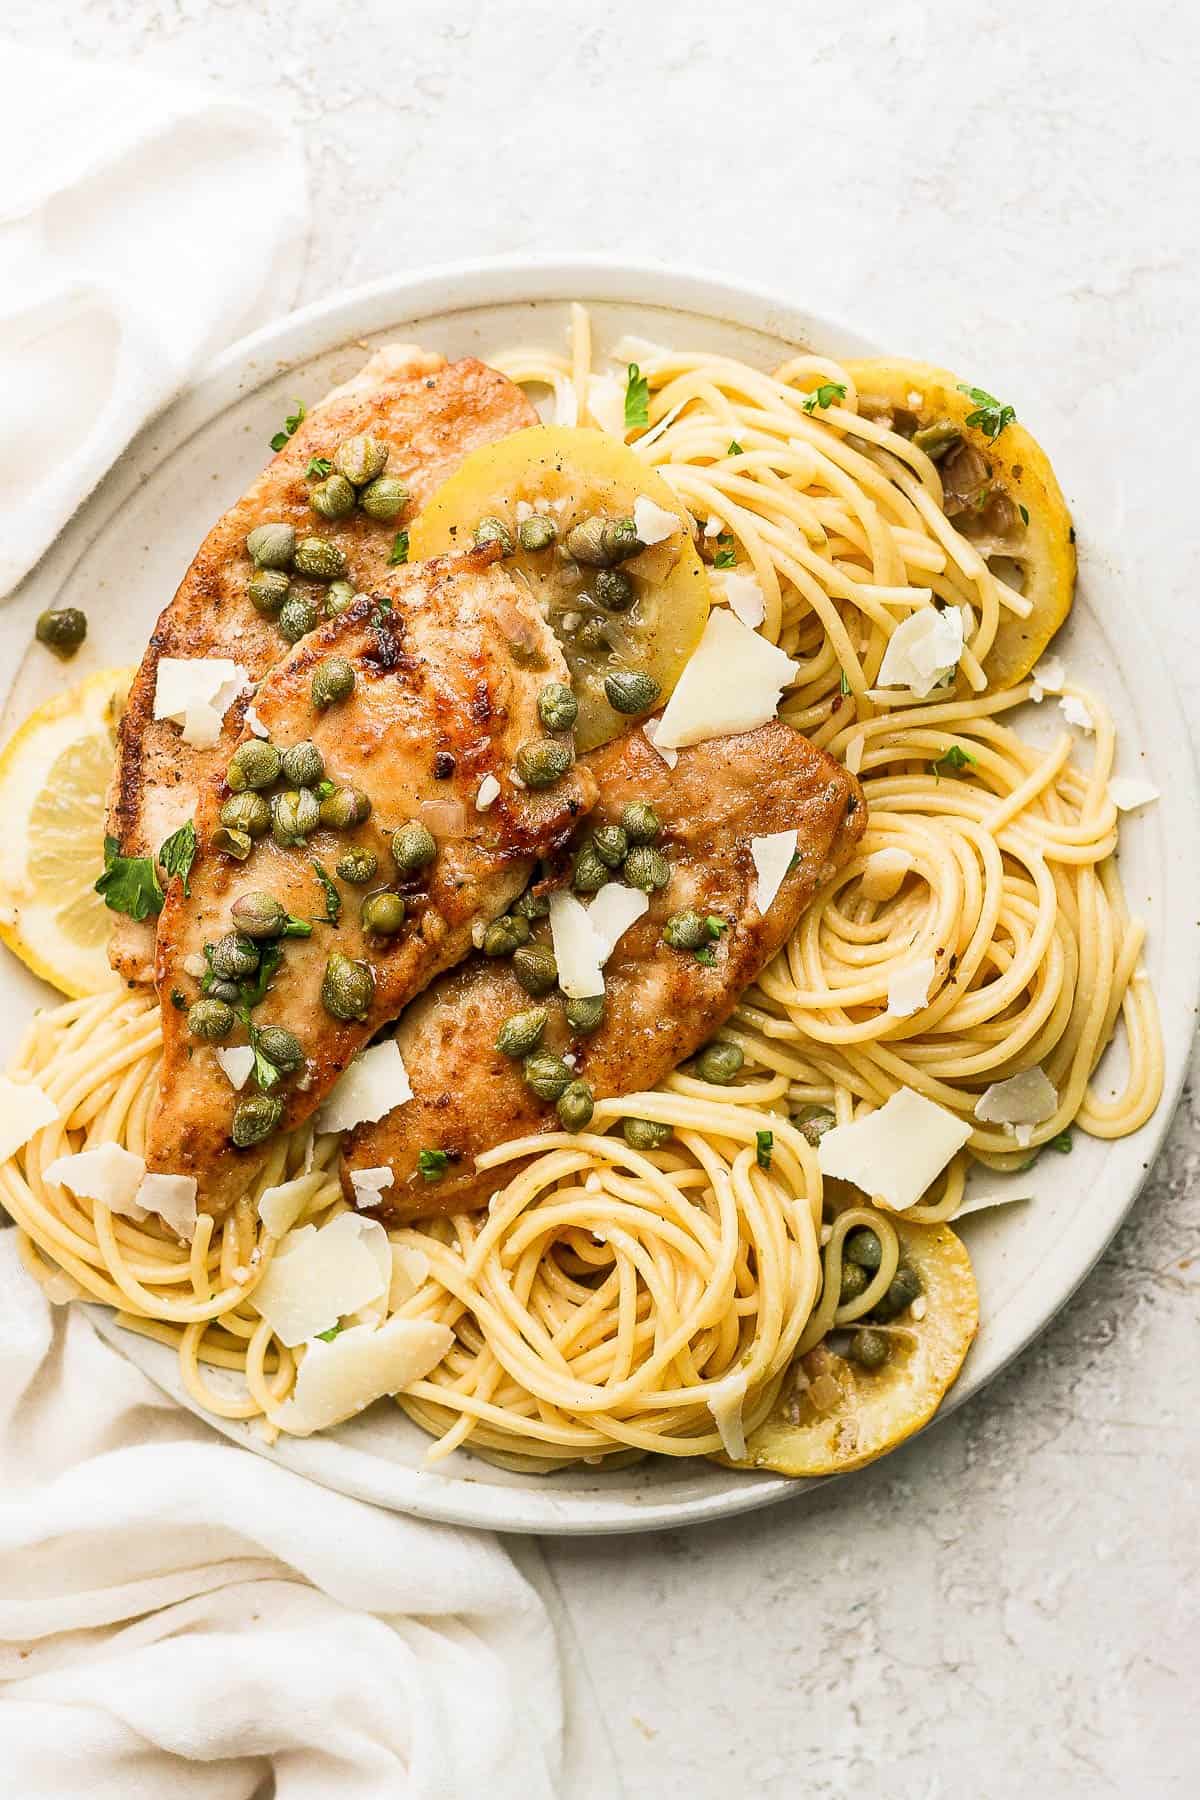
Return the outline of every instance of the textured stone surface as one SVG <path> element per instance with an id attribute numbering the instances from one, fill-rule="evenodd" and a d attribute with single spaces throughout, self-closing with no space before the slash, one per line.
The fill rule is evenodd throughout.
<path id="1" fill-rule="evenodd" d="M 597 249 L 699 264 L 778 288 L 904 349 L 965 369 L 995 392 L 1028 398 L 1022 411 L 1054 455 L 1078 518 L 1085 561 L 1122 555 L 1131 599 L 1170 634 L 1171 659 L 1193 715 L 1200 697 L 1194 435 L 1200 392 L 1193 347 L 1199 289 L 1194 8 L 1152 0 L 1126 10 L 1055 0 L 1030 12 L 969 0 L 951 8 L 899 3 L 843 8 L 765 0 L 720 4 L 432 3 L 209 0 L 7 0 L 4 24 L 15 36 L 255 91 L 307 133 L 315 220 L 300 299 L 429 262 L 504 251 Z M 875 1469 L 794 1506 L 682 1535 L 546 1547 L 577 1632 L 632 1796 L 695 1800 L 882 1792 L 897 1800 L 953 1796 L 1176 1797 L 1196 1792 L 1187 1743 L 1200 1638 L 1196 1576 L 1196 1275 L 1200 1132 L 1192 1089 L 1137 1212 L 1080 1294 L 1014 1369 L 945 1425 Z M 1181 745 L 1176 778 L 1194 779 Z"/>

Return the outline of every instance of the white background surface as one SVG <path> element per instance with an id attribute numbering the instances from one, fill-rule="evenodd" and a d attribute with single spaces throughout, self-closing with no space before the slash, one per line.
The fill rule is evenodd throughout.
<path id="1" fill-rule="evenodd" d="M 307 134 L 315 221 L 299 300 L 433 261 L 516 250 L 609 250 L 698 264 L 776 288 L 913 353 L 944 361 L 1013 403 L 1053 455 L 1079 527 L 1083 565 L 1120 554 L 1130 599 L 1163 633 L 1191 714 L 1200 700 L 1195 325 L 1200 296 L 1194 8 L 1151 1 L 1128 10 L 1048 0 L 1025 15 L 976 1 L 835 8 L 761 0 L 724 4 L 357 0 L 8 0 L 3 25 L 26 41 L 125 59 L 257 93 Z M 1178 1796 L 1195 1791 L 1189 1740 L 1200 1632 L 1194 1505 L 1199 1466 L 1195 1337 L 1200 1120 L 1191 1090 L 1136 1214 L 1079 1296 L 1017 1367 L 947 1424 L 863 1475 L 794 1506 L 686 1534 L 545 1546 L 632 1796 L 709 1800 L 883 1791 L 899 1800 Z M 1195 779 L 1184 746 L 1159 781 Z"/>

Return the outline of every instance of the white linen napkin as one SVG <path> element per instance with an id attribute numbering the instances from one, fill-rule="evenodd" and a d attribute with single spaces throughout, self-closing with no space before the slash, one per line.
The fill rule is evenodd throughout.
<path id="1" fill-rule="evenodd" d="M 306 178 L 299 144 L 270 109 L 128 69 L 61 58 L 0 42 L 5 101 L 5 149 L 0 199 L 0 457 L 5 483 L 5 531 L 0 541 L 0 596 L 17 584 L 143 423 L 172 397 L 200 364 L 267 316 L 284 312 L 294 297 L 307 221 Z"/>

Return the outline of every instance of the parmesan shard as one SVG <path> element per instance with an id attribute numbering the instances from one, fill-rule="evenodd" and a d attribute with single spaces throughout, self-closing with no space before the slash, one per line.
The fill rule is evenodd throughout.
<path id="1" fill-rule="evenodd" d="M 1031 672 L 1031 689 L 1030 698 L 1036 703 L 1041 703 L 1047 693 L 1060 693 L 1066 679 L 1066 671 L 1061 659 L 1057 657 L 1048 657 L 1042 659 Z"/>
<path id="2" fill-rule="evenodd" d="M 392 1268 L 388 1300 L 388 1312 L 394 1312 L 418 1291 L 429 1278 L 431 1264 L 428 1254 L 414 1246 L 391 1243 Z"/>
<path id="3" fill-rule="evenodd" d="M 1132 811 L 1153 803 L 1160 798 L 1159 790 L 1149 782 L 1133 778 L 1113 776 L 1107 784 L 1108 797 L 1119 811 Z"/>
<path id="4" fill-rule="evenodd" d="M 635 500 L 633 513 L 635 528 L 639 541 L 648 548 L 679 534 L 681 527 L 681 520 L 675 512 L 662 507 L 647 497 L 639 495 Z"/>
<path id="5" fill-rule="evenodd" d="M 941 610 L 931 604 L 911 614 L 898 626 L 889 639 L 876 681 L 877 688 L 904 688 L 919 698 L 927 697 L 937 685 L 956 671 L 964 646 L 964 620 L 959 607 L 951 606 Z"/>
<path id="6" fill-rule="evenodd" d="M 257 1209 L 260 1219 L 270 1234 L 279 1239 L 285 1238 L 326 1177 L 307 1168 L 303 1174 L 283 1183 L 269 1187 L 260 1196 Z"/>
<path id="7" fill-rule="evenodd" d="M 551 894 L 549 901 L 549 919 L 560 987 L 569 1000 L 599 997 L 604 991 L 602 968 L 607 953 L 604 942 L 590 921 L 588 913 L 576 896 L 564 889 Z"/>
<path id="8" fill-rule="evenodd" d="M 1067 722 L 1081 730 L 1086 735 L 1090 735 L 1094 730 L 1094 722 L 1089 709 L 1084 701 L 1078 696 L 1069 694 L 1064 696 L 1059 702 L 1060 711 Z"/>
<path id="9" fill-rule="evenodd" d="M 1040 1067 L 1036 1066 L 989 1086 L 979 1098 L 974 1109 L 975 1117 L 983 1123 L 998 1123 L 1018 1128 L 1036 1126 L 1052 1118 L 1058 1107 L 1058 1092 Z"/>
<path id="10" fill-rule="evenodd" d="M 912 856 L 905 848 L 888 846 L 873 852 L 866 860 L 860 882 L 862 896 L 878 903 L 888 901 L 896 895 L 913 866 Z"/>
<path id="11" fill-rule="evenodd" d="M 682 748 L 715 737 L 749 731 L 775 717 L 782 690 L 798 676 L 798 665 L 776 647 L 744 625 L 725 607 L 710 612 L 700 643 L 686 665 L 658 724 L 655 748 Z"/>
<path id="12" fill-rule="evenodd" d="M 299 1369 L 292 1397 L 277 1412 L 274 1423 L 294 1435 L 306 1435 L 345 1420 L 384 1396 L 395 1394 L 428 1375 L 444 1357 L 455 1339 L 449 1327 L 435 1322 L 393 1318 L 378 1327 L 363 1325 L 343 1330 L 331 1341 L 309 1343 Z"/>
<path id="13" fill-rule="evenodd" d="M 743 1415 L 743 1407 L 748 1385 L 748 1375 L 744 1369 L 721 1379 L 706 1396 L 706 1404 L 713 1417 L 726 1455 L 732 1461 L 740 1461 L 746 1457 L 746 1443 Z"/>
<path id="14" fill-rule="evenodd" d="M 322 1227 L 307 1225 L 288 1232 L 252 1297 L 255 1308 L 285 1345 L 293 1347 L 337 1326 L 338 1321 L 386 1293 L 390 1276 L 390 1252 L 382 1225 L 346 1211 Z"/>
<path id="15" fill-rule="evenodd" d="M 796 852 L 798 837 L 797 828 L 751 838 L 751 853 L 757 875 L 756 904 L 759 913 L 764 916 L 777 895 L 788 872 Z"/>
<path id="16" fill-rule="evenodd" d="M 232 1086 L 237 1091 L 242 1091 L 254 1067 L 254 1050 L 248 1046 L 236 1046 L 231 1048 L 217 1047 L 214 1052 L 216 1060 Z"/>
<path id="17" fill-rule="evenodd" d="M 382 1191 L 394 1185 L 394 1172 L 385 1166 L 351 1170 L 349 1174 L 356 1207 L 367 1210 L 379 1204 Z"/>
<path id="18" fill-rule="evenodd" d="M 598 426 L 603 430 L 623 440 L 626 434 L 625 415 L 625 384 L 610 376 L 590 375 L 587 382 L 587 410 Z"/>
<path id="19" fill-rule="evenodd" d="M 46 1180 L 63 1185 L 77 1197 L 90 1199 L 105 1205 L 109 1210 L 138 1222 L 143 1222 L 147 1215 L 145 1208 L 138 1204 L 136 1196 L 146 1171 L 144 1159 L 114 1143 L 106 1143 L 54 1160 L 45 1171 Z"/>
<path id="20" fill-rule="evenodd" d="M 658 744 L 658 729 L 661 721 L 656 719 L 647 720 L 641 729 L 647 741 L 667 766 L 672 769 L 678 764 L 679 754 L 677 750 Z"/>
<path id="21" fill-rule="evenodd" d="M 911 1016 L 923 1009 L 927 1003 L 936 972 L 936 965 L 932 955 L 915 960 L 891 976 L 888 983 L 886 1012 L 888 1016 L 901 1018 Z"/>
<path id="22" fill-rule="evenodd" d="M 316 1129 L 322 1133 L 346 1131 L 361 1123 L 373 1122 L 412 1099 L 412 1090 L 399 1048 L 393 1039 L 366 1049 L 351 1062 L 317 1114 Z"/>
<path id="23" fill-rule="evenodd" d="M 16 1082 L 6 1075 L 0 1075 L 0 1160 L 5 1160 L 27 1144 L 35 1134 L 60 1116 L 58 1106 L 38 1084 Z"/>
<path id="24" fill-rule="evenodd" d="M 1011 1191 L 987 1191 L 966 1195 L 949 1222 L 955 1223 L 964 1216 L 989 1208 L 1033 1201 L 1033 1195 L 1019 1186 L 1014 1186 Z"/>
<path id="25" fill-rule="evenodd" d="M 198 1185 L 194 1177 L 152 1172 L 142 1177 L 134 1202 L 147 1213 L 155 1213 L 182 1241 L 191 1242 L 195 1235 L 197 1220 L 196 1200 Z"/>
<path id="26" fill-rule="evenodd" d="M 588 922 L 602 945 L 601 964 L 606 963 L 621 938 L 629 928 L 649 910 L 649 898 L 645 893 L 628 887 L 619 882 L 613 881 L 605 884 L 596 894 L 587 911 Z"/>
<path id="27" fill-rule="evenodd" d="M 475 805 L 477 811 L 483 812 L 489 810 L 499 796 L 501 790 L 499 780 L 492 774 L 487 774 L 482 780 L 476 794 Z"/>
<path id="28" fill-rule="evenodd" d="M 753 629 L 762 624 L 765 616 L 765 598 L 761 587 L 756 577 L 734 570 L 715 571 L 711 578 L 718 588 L 722 597 L 742 624 Z"/>
<path id="29" fill-rule="evenodd" d="M 915 1204 L 971 1136 L 971 1125 L 909 1088 L 901 1088 L 878 1111 L 824 1132 L 818 1144 L 818 1163 L 824 1175 L 849 1181 L 879 1203 L 899 1212 Z"/>
<path id="30" fill-rule="evenodd" d="M 163 657 L 158 661 L 153 711 L 154 719 L 170 721 L 181 726 L 183 741 L 200 748 L 212 747 L 219 736 L 224 713 L 236 698 L 253 686 L 245 668 L 228 658 L 181 658 Z"/>

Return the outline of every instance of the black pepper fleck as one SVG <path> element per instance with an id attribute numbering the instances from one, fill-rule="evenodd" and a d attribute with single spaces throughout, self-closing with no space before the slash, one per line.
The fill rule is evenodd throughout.
<path id="1" fill-rule="evenodd" d="M 433 765 L 433 777 L 438 780 L 446 780 L 452 777 L 456 768 L 456 758 L 448 751 L 438 751 L 435 755 Z"/>

